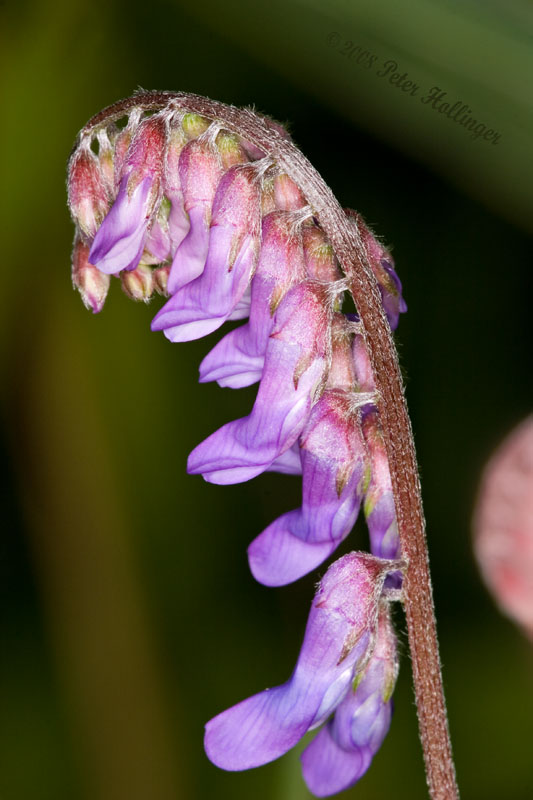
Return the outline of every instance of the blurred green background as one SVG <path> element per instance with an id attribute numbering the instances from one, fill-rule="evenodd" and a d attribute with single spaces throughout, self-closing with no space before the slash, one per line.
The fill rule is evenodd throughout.
<path id="1" fill-rule="evenodd" d="M 259 7 L 234 0 L 193 4 L 168 0 L 79 4 L 48 0 L 5 1 L 0 6 L 2 293 L 0 352 L 3 373 L 1 445 L 8 468 L 2 486 L 0 674 L 0 798 L 4 800 L 240 798 L 299 800 L 309 797 L 300 779 L 296 752 L 258 771 L 230 774 L 216 770 L 202 754 L 203 723 L 244 696 L 288 678 L 298 651 L 317 575 L 289 587 L 270 591 L 254 583 L 246 564 L 245 547 L 275 516 L 299 503 L 299 480 L 272 474 L 232 488 L 211 486 L 185 472 L 187 452 L 220 424 L 249 412 L 255 392 L 197 385 L 197 364 L 213 342 L 172 345 L 148 327 L 160 299 L 147 308 L 130 303 L 115 284 L 99 317 L 88 314 L 69 284 L 72 227 L 65 204 L 65 165 L 77 131 L 93 113 L 138 88 L 186 90 L 257 109 L 289 123 L 294 137 L 345 206 L 355 207 L 392 247 L 410 311 L 401 320 L 398 338 L 421 469 L 450 723 L 462 796 L 474 800 L 526 800 L 532 793 L 532 650 L 511 623 L 499 615 L 481 582 L 472 557 L 470 522 L 481 467 L 502 436 L 531 410 L 531 357 L 532 99 L 532 4 L 523 0 L 415 0 L 409 4 L 364 0 L 276 0 Z M 397 614 L 403 654 L 392 729 L 367 776 L 345 796 L 364 798 L 426 798 L 403 619 Z M 497 145 L 470 138 L 466 130 L 419 100 L 435 86 L 472 109 L 472 116 L 501 134 Z M 421 88 L 417 98 L 403 92 L 376 74 L 391 59 Z M 375 56 L 371 69 L 347 54 L 357 46 Z M 365 527 L 357 526 L 348 547 L 366 548 Z"/>

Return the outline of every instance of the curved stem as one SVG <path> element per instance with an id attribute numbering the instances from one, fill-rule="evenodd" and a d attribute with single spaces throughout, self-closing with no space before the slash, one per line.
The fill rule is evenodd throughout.
<path id="1" fill-rule="evenodd" d="M 266 119 L 247 109 L 239 109 L 187 93 L 149 92 L 138 94 L 109 107 L 91 119 L 81 133 L 86 134 L 96 127 L 124 115 L 136 105 L 150 111 L 164 107 L 180 108 L 223 122 L 224 126 L 253 143 L 274 159 L 300 187 L 328 238 L 345 273 L 362 323 L 374 373 L 395 501 L 402 554 L 409 564 L 404 579 L 403 591 L 420 734 L 424 755 L 429 792 L 432 800 L 455 800 L 459 796 L 455 777 L 443 690 L 419 479 L 413 439 L 396 349 L 383 308 L 376 280 L 369 265 L 362 239 L 353 223 L 349 224 L 345 214 L 332 192 L 304 155 Z"/>

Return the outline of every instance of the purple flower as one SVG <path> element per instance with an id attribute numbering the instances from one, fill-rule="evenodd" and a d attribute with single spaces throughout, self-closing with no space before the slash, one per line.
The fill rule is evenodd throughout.
<path id="1" fill-rule="evenodd" d="M 168 281 L 168 291 L 172 294 L 203 273 L 207 256 L 209 243 L 209 228 L 211 220 L 211 209 L 219 181 L 223 173 L 221 158 L 212 140 L 212 136 L 207 134 L 187 143 L 180 152 L 178 164 L 178 175 L 174 174 L 173 185 L 177 193 L 180 186 L 183 197 L 184 211 L 188 216 L 189 228 L 177 247 Z M 175 212 L 177 229 L 181 230 L 186 224 L 182 218 L 178 198 Z"/>
<path id="2" fill-rule="evenodd" d="M 378 617 L 384 581 L 388 572 L 398 568 L 399 563 L 384 561 L 364 553 L 350 553 L 331 565 L 321 582 L 312 604 L 303 643 L 294 672 L 287 683 L 253 696 L 217 716 L 206 724 L 205 745 L 206 753 L 213 763 L 227 770 L 242 770 L 265 764 L 281 756 L 294 746 L 306 732 L 321 725 L 343 702 L 359 677 L 364 675 L 375 646 Z M 340 733 L 345 733 L 346 724 L 339 720 Z M 355 733 L 357 742 L 358 728 L 356 724 Z"/>
<path id="3" fill-rule="evenodd" d="M 267 585 L 282 585 L 296 580 L 319 565 L 328 558 L 349 533 L 356 521 L 361 501 L 369 480 L 369 456 L 360 423 L 361 409 L 366 409 L 374 399 L 373 384 L 358 386 L 356 373 L 366 374 L 366 350 L 359 354 L 355 344 L 363 337 L 354 335 L 358 325 L 337 312 L 332 321 L 332 354 L 326 390 L 313 408 L 298 443 L 303 476 L 301 508 L 283 515 L 274 522 L 252 542 L 248 550 L 250 568 L 257 580 Z"/>
<path id="4" fill-rule="evenodd" d="M 166 337 L 175 342 L 199 338 L 217 329 L 230 316 L 246 290 L 256 263 L 259 247 L 260 213 L 260 185 L 257 168 L 252 165 L 237 165 L 229 170 L 221 180 L 214 200 L 208 252 L 204 270 L 200 275 L 176 291 L 169 301 L 158 313 L 152 323 L 152 330 L 164 330 Z M 175 269 L 173 264 L 169 279 Z"/>
<path id="5" fill-rule="evenodd" d="M 316 392 L 320 393 L 329 358 L 330 342 L 329 327 L 332 313 L 331 303 L 324 288 L 313 282 L 303 282 L 294 287 L 284 298 L 277 310 L 265 357 L 265 364 L 254 407 L 248 417 L 228 423 L 195 448 L 188 459 L 188 471 L 192 474 L 200 473 L 210 482 L 224 484 L 241 482 L 252 478 L 264 471 L 296 442 L 306 423 Z"/>
<path id="6" fill-rule="evenodd" d="M 163 156 L 166 139 L 166 126 L 162 115 L 155 115 L 140 123 L 131 143 L 121 179 L 117 199 L 95 235 L 89 256 L 90 263 L 98 267 L 100 271 L 109 274 L 115 274 L 124 269 L 135 269 L 141 260 L 148 228 L 160 190 Z"/>
<path id="7" fill-rule="evenodd" d="M 353 394 L 338 389 L 326 391 L 314 407 L 300 439 L 301 457 L 303 476 L 301 508 L 281 516 L 253 541 L 248 550 L 250 568 L 255 578 L 263 584 L 277 586 L 296 580 L 322 563 L 351 531 L 357 517 L 363 492 L 366 461 L 366 449 L 358 423 L 358 411 Z"/>
<path id="8" fill-rule="evenodd" d="M 305 265 L 301 230 L 299 225 L 295 227 L 293 213 L 274 211 L 263 218 L 261 248 L 256 271 L 252 281 L 248 323 L 228 333 L 204 359 L 200 366 L 200 382 L 216 381 L 222 386 L 237 388 L 250 385 L 260 379 L 263 368 L 266 348 L 273 324 L 273 313 L 291 286 L 305 278 Z"/>
<path id="9" fill-rule="evenodd" d="M 304 780 L 312 793 L 319 797 L 325 797 L 348 788 L 357 782 L 367 770 L 389 729 L 392 713 L 391 697 L 396 681 L 398 670 L 395 635 L 391 623 L 388 603 L 381 600 L 374 648 L 366 665 L 356 677 L 352 686 L 337 708 L 334 717 L 322 728 L 300 756 Z"/>

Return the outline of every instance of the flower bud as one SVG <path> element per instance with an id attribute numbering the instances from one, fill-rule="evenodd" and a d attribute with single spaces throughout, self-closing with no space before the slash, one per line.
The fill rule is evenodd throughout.
<path id="1" fill-rule="evenodd" d="M 288 175 L 283 173 L 275 177 L 274 182 L 274 198 L 276 206 L 281 210 L 286 211 L 294 211 L 307 206 L 307 200 L 298 186 Z"/>
<path id="2" fill-rule="evenodd" d="M 209 137 L 202 137 L 186 143 L 179 157 L 179 176 L 184 204 L 184 210 L 188 215 L 191 226 L 177 248 L 169 276 L 168 290 L 172 294 L 203 273 L 209 246 L 209 228 L 211 220 L 211 210 L 217 187 L 223 173 L 221 156 Z"/>
<path id="3" fill-rule="evenodd" d="M 73 219 L 79 226 L 83 235 L 88 239 L 92 239 L 95 235 L 107 212 L 109 205 L 109 200 L 98 159 L 91 150 L 89 140 L 84 140 L 72 156 L 69 167 L 68 189 L 69 205 Z"/>
<path id="4" fill-rule="evenodd" d="M 308 274 L 311 279 L 323 282 L 330 282 L 339 280 L 342 276 L 339 266 L 331 245 L 324 232 L 317 225 L 310 225 L 303 228 L 303 237 L 306 265 Z"/>
<path id="5" fill-rule="evenodd" d="M 250 161 L 238 137 L 235 135 L 223 130 L 218 133 L 215 142 L 217 148 L 220 154 L 224 171 L 238 164 L 244 163 Z"/>
<path id="6" fill-rule="evenodd" d="M 168 277 L 170 270 L 170 265 L 165 265 L 157 268 L 153 271 L 154 286 L 157 293 L 165 297 L 169 297 L 168 286 Z"/>
<path id="7" fill-rule="evenodd" d="M 160 189 L 166 138 L 166 123 L 163 115 L 159 114 L 143 120 L 138 126 L 129 149 L 121 179 L 119 192 L 116 200 L 97 232 L 89 256 L 90 262 L 107 274 L 115 274 L 125 269 L 134 269 L 139 263 L 143 253 L 148 226 L 153 214 L 156 202 L 160 197 Z"/>
<path id="8" fill-rule="evenodd" d="M 99 130 L 97 134 L 98 148 L 98 160 L 102 177 L 109 199 L 114 200 L 116 193 L 114 148 L 109 135 L 109 131 L 105 128 Z M 117 129 L 111 128 L 111 137 L 115 140 L 119 133 Z"/>
<path id="9" fill-rule="evenodd" d="M 86 308 L 94 313 L 98 313 L 102 310 L 108 291 L 110 283 L 110 277 L 100 271 L 88 262 L 89 248 L 84 242 L 79 239 L 74 244 L 72 260 L 72 279 L 74 287 L 79 291 L 83 302 Z"/>
<path id="10" fill-rule="evenodd" d="M 125 293 L 130 299 L 147 303 L 150 299 L 155 288 L 152 268 L 143 264 L 139 264 L 139 266 L 133 270 L 125 270 L 120 275 L 122 288 Z"/>
<path id="11" fill-rule="evenodd" d="M 208 129 L 212 123 L 210 120 L 195 113 L 187 113 L 183 116 L 182 123 L 182 128 L 188 140 L 192 140 L 196 139 Z"/>
<path id="12" fill-rule="evenodd" d="M 357 226 L 367 253 L 371 268 L 377 280 L 382 298 L 383 307 L 387 316 L 391 329 L 395 330 L 398 326 L 399 314 L 407 311 L 407 306 L 402 295 L 402 285 L 399 278 L 394 269 L 394 263 L 390 254 L 372 234 L 360 214 L 350 209 L 345 209 L 348 218 Z"/>

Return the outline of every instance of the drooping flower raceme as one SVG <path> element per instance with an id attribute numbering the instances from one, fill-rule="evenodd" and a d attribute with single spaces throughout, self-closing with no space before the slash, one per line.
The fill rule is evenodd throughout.
<path id="1" fill-rule="evenodd" d="M 302 476 L 302 505 L 281 515 L 251 542 L 248 553 L 251 570 L 259 581 L 272 587 L 289 583 L 321 565 L 350 533 L 362 508 L 367 521 L 372 554 L 352 553 L 329 566 L 312 606 L 302 650 L 292 677 L 285 685 L 262 693 L 219 715 L 207 725 L 206 749 L 210 758 L 225 769 L 239 770 L 265 763 L 285 753 L 308 731 L 326 723 L 302 755 L 303 774 L 310 790 L 322 797 L 352 784 L 365 772 L 389 725 L 397 661 L 388 603 L 400 593 L 402 568 L 391 481 L 381 428 L 379 404 L 363 328 L 357 316 L 342 310 L 347 284 L 331 244 L 300 187 L 272 157 L 219 120 L 197 115 L 170 97 L 146 102 L 132 100 L 98 116 L 82 130 L 69 164 L 69 204 L 76 226 L 72 278 L 88 309 L 101 311 L 113 276 L 118 276 L 127 295 L 146 302 L 155 291 L 168 298 L 151 325 L 175 343 L 211 334 L 228 320 L 245 320 L 219 340 L 200 365 L 200 380 L 234 388 L 259 383 L 254 404 L 247 417 L 230 421 L 197 446 L 189 456 L 188 471 L 220 485 L 247 481 L 269 470 Z M 347 219 L 357 232 L 381 293 L 383 309 L 392 329 L 406 308 L 391 256 L 355 212 L 346 211 Z M 273 136 L 285 141 L 289 136 L 276 122 L 262 120 Z"/>

